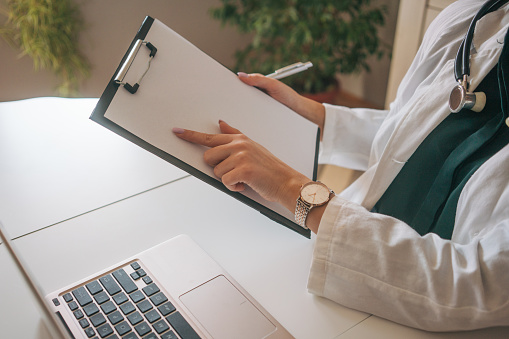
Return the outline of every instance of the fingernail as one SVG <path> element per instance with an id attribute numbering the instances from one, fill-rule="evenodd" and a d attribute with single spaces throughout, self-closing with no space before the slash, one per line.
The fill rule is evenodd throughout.
<path id="1" fill-rule="evenodd" d="M 178 134 L 182 134 L 186 131 L 184 129 L 180 128 L 173 128 L 172 131 L 173 133 Z"/>
<path id="2" fill-rule="evenodd" d="M 242 78 L 246 78 L 250 76 L 246 73 L 242 72 L 239 72 L 237 73 L 238 77 Z"/>
<path id="3" fill-rule="evenodd" d="M 225 121 L 220 119 L 219 119 L 218 123 L 220 124 L 221 123 Z"/>

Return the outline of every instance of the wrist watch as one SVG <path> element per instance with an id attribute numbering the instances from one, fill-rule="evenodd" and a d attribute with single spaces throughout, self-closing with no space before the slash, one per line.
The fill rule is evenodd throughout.
<path id="1" fill-rule="evenodd" d="M 307 229 L 306 222 L 307 217 L 310 211 L 314 207 L 321 206 L 327 203 L 331 198 L 334 192 L 322 183 L 317 181 L 318 182 L 310 182 L 303 185 L 301 189 L 299 198 L 297 200 L 295 211 L 295 222 L 304 228 Z"/>

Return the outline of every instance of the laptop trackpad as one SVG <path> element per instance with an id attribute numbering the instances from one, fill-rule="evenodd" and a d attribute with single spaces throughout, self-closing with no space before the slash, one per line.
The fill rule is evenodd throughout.
<path id="1" fill-rule="evenodd" d="M 234 286 L 223 276 L 221 275 L 181 296 L 180 299 L 183 303 L 214 338 L 262 338 L 275 331 L 276 327 Z"/>

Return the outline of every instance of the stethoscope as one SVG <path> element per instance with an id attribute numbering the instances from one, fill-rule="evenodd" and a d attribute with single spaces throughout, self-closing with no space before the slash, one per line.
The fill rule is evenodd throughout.
<path id="1" fill-rule="evenodd" d="M 485 15 L 498 9 L 509 1 L 509 0 L 488 0 L 481 8 L 474 17 L 471 22 L 466 35 L 460 46 L 455 59 L 454 76 L 458 83 L 451 92 L 449 102 L 449 108 L 454 114 L 465 108 L 477 112 L 479 112 L 483 110 L 486 103 L 486 95 L 482 92 L 469 92 L 468 76 L 470 75 L 470 63 L 469 65 L 470 51 L 474 32 L 477 21 Z M 509 127 L 509 118 L 506 121 Z"/>

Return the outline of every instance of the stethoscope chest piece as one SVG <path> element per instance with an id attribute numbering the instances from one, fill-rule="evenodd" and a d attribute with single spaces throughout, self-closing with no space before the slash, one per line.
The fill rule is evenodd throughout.
<path id="1" fill-rule="evenodd" d="M 450 110 L 454 113 L 458 113 L 463 108 L 469 109 L 476 112 L 480 112 L 484 109 L 486 102 L 486 97 L 485 93 L 481 92 L 470 93 L 466 90 L 466 86 L 462 83 L 455 86 L 451 92 L 449 100 L 449 106 Z"/>

